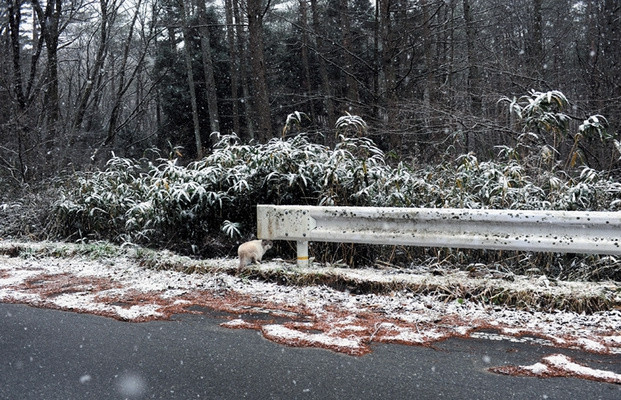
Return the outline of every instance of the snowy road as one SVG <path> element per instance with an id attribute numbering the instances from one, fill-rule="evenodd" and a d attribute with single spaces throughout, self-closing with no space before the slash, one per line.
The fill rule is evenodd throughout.
<path id="1" fill-rule="evenodd" d="M 373 352 L 362 357 L 353 357 L 321 349 L 286 347 L 266 340 L 254 330 L 233 330 L 220 327 L 221 319 L 203 314 L 175 316 L 173 320 L 132 323 L 86 314 L 34 308 L 23 305 L 0 304 L 0 341 L 2 349 L 0 399 L 190 399 L 194 398 L 225 399 L 408 399 L 462 398 L 475 399 L 618 399 L 621 395 L 621 385 L 570 378 L 528 378 L 489 373 L 488 368 L 495 366 L 533 364 L 554 350 L 538 344 L 478 339 L 450 339 L 428 347 L 420 347 L 382 344 L 373 346 Z M 618 356 L 589 354 L 576 350 L 563 350 L 562 353 L 595 367 L 621 373 Z"/>

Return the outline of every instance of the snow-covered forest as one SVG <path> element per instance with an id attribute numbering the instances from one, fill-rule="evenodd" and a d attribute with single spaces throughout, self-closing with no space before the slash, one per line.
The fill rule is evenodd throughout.
<path id="1" fill-rule="evenodd" d="M 265 144 L 270 138 L 297 133 L 283 128 L 288 114 L 298 111 L 306 114 L 300 123 L 315 143 L 334 144 L 335 121 L 347 113 L 360 116 L 369 125 L 365 133 L 394 158 L 433 164 L 447 155 L 456 156 L 474 151 L 479 158 L 488 159 L 497 153 L 496 146 L 514 146 L 523 131 L 503 98 L 513 99 L 536 92 L 561 91 L 570 102 L 565 109 L 567 129 L 562 132 L 537 125 L 531 128 L 540 143 L 552 146 L 555 158 L 601 170 L 617 170 L 619 155 L 606 139 L 617 133 L 621 116 L 620 5 L 616 0 L 524 0 L 501 2 L 485 0 L 348 1 L 326 0 L 231 0 L 219 1 L 161 0 L 65 0 L 31 1 L 17 0 L 0 3 L 0 182 L 17 184 L 107 161 L 112 151 L 122 157 L 140 157 L 150 148 L 181 155 L 186 162 L 210 153 L 215 142 L 211 132 L 235 133 L 245 142 L 254 139 Z M 609 124 L 606 137 L 583 134 L 577 127 L 591 115 L 602 115 Z"/>

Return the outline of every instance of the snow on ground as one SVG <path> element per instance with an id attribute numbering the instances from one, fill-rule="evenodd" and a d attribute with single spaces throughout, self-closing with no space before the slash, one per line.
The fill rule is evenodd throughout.
<path id="1" fill-rule="evenodd" d="M 577 363 L 568 356 L 561 354 L 553 354 L 542 358 L 542 361 L 529 366 L 507 366 L 491 368 L 493 372 L 515 375 L 519 375 L 545 377 L 564 377 L 568 376 L 611 383 L 621 384 L 621 375 L 614 372 L 591 368 Z"/>
<path id="2" fill-rule="evenodd" d="M 580 349 L 591 352 L 621 354 L 621 311 L 617 309 L 591 314 L 555 311 L 551 312 L 517 310 L 499 306 L 491 306 L 468 300 L 443 301 L 441 297 L 396 290 L 386 295 L 370 294 L 354 294 L 321 286 L 290 286 L 266 282 L 228 273 L 238 264 L 234 259 L 210 260 L 212 264 L 222 265 L 222 272 L 188 274 L 169 270 L 156 270 L 143 267 L 134 258 L 123 256 L 93 259 L 76 256 L 68 258 L 42 257 L 13 257 L 0 255 L 0 302 L 28 304 L 33 306 L 89 313 L 135 322 L 165 319 L 179 313 L 213 312 L 226 320 L 220 325 L 234 329 L 257 329 L 268 339 L 285 345 L 318 347 L 353 355 L 361 355 L 371 352 L 371 343 L 397 343 L 409 345 L 428 345 L 452 337 L 482 337 L 505 340 L 534 340 L 549 346 Z M 577 376 L 619 383 L 619 375 L 578 369 L 578 364 L 551 356 L 532 366 L 521 366 L 495 372 L 549 376 Z M 362 279 L 380 280 L 386 277 L 380 271 L 351 271 Z M 265 263 L 264 268 L 293 268 L 281 262 Z"/>

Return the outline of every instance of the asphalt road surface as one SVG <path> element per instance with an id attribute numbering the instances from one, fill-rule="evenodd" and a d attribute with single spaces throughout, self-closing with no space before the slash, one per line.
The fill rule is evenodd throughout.
<path id="1" fill-rule="evenodd" d="M 96 399 L 441 399 L 621 399 L 621 386 L 573 378 L 552 378 L 514 377 L 490 373 L 486 368 L 504 365 L 532 365 L 546 355 L 559 352 L 614 372 L 621 372 L 619 356 L 603 356 L 530 344 L 474 339 L 452 339 L 436 344 L 433 348 L 378 344 L 369 355 L 354 357 L 319 349 L 290 348 L 267 341 L 257 331 L 228 329 L 219 326 L 222 320 L 209 315 L 182 315 L 171 321 L 131 323 L 90 315 L 34 308 L 22 305 L 0 304 L 0 399 L 14 400 Z"/>

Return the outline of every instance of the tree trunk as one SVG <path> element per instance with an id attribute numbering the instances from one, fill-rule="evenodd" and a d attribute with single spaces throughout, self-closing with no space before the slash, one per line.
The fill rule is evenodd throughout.
<path id="1" fill-rule="evenodd" d="M 54 140 L 56 130 L 60 115 L 60 111 L 58 83 L 58 49 L 60 30 L 60 20 L 62 9 L 62 0 L 48 0 L 45 11 L 44 12 L 38 0 L 32 0 L 33 8 L 37 14 L 41 27 L 41 34 L 45 41 L 47 53 L 47 70 L 45 84 L 45 94 L 44 98 L 48 128 L 48 141 Z"/>
<path id="2" fill-rule="evenodd" d="M 201 38 L 201 51 L 203 64 L 203 68 L 206 90 L 211 133 L 220 131 L 220 127 L 216 86 L 214 76 L 213 64 L 211 54 L 211 42 L 209 28 L 207 24 L 206 9 L 204 0 L 196 0 L 197 4 L 199 25 L 199 30 Z"/>
<path id="3" fill-rule="evenodd" d="M 421 5 L 423 21 L 422 30 L 422 37 L 425 67 L 425 81 L 423 97 L 424 105 L 426 109 L 425 113 L 427 117 L 427 123 L 430 124 L 431 114 L 431 104 L 434 91 L 433 60 L 433 48 L 432 43 L 433 39 L 430 27 L 431 23 L 431 18 L 429 10 L 430 7 L 427 0 L 421 0 Z"/>
<path id="4" fill-rule="evenodd" d="M 381 89 L 379 94 L 384 111 L 380 116 L 386 125 L 388 132 L 397 126 L 397 103 L 396 86 L 395 55 L 393 32 L 392 28 L 390 0 L 377 0 L 379 22 L 378 20 L 379 47 L 380 67 L 378 72 L 382 76 L 378 79 L 378 83 Z M 401 138 L 398 134 L 392 133 L 388 138 L 392 148 L 396 149 L 401 146 Z"/>
<path id="5" fill-rule="evenodd" d="M 327 69 L 326 61 L 324 57 L 324 46 L 319 18 L 319 15 L 317 7 L 317 0 L 311 0 L 312 23 L 315 36 L 315 42 L 318 55 L 319 73 L 321 80 L 324 107 L 327 115 L 327 123 L 330 128 L 334 127 L 336 120 L 334 106 L 332 98 L 332 93 L 330 81 Z"/>
<path id="6" fill-rule="evenodd" d="M 261 0 L 247 0 L 248 27 L 249 33 L 249 43 L 251 62 L 252 75 L 251 80 L 255 94 L 254 101 L 256 116 L 256 124 L 258 128 L 258 137 L 261 142 L 267 142 L 272 136 L 272 131 L 269 99 L 267 90 L 266 73 L 266 66 L 264 56 L 263 25 L 263 19 L 266 12 L 269 7 L 270 0 L 268 0 L 266 7 Z"/>
<path id="7" fill-rule="evenodd" d="M 463 0 L 464 20 L 466 30 L 467 62 L 468 70 L 467 87 L 467 91 L 470 98 L 470 109 L 472 113 L 476 114 L 480 112 L 481 108 L 481 101 L 479 83 L 479 75 L 477 61 L 475 58 L 475 52 L 476 30 L 472 16 L 470 0 Z"/>
<path id="8" fill-rule="evenodd" d="M 48 27 L 48 36 L 46 39 L 46 46 L 48 58 L 47 64 L 48 70 L 48 86 L 46 94 L 46 102 L 48 109 L 48 121 L 51 133 L 55 133 L 60 115 L 59 92 L 58 69 L 58 59 L 59 29 L 60 15 L 62 7 L 62 0 L 57 0 L 54 2 L 50 2 L 50 4 L 54 3 L 54 7 L 50 6 L 51 12 L 48 14 L 52 17 L 47 19 L 50 24 Z M 50 139 L 55 139 L 55 134 L 52 134 Z"/>
<path id="9" fill-rule="evenodd" d="M 7 12 L 9 19 L 9 26 L 12 52 L 13 70 L 13 92 L 17 101 L 18 107 L 19 110 L 23 110 L 25 106 L 26 102 L 23 87 L 23 81 L 21 69 L 21 49 L 20 36 L 21 14 L 21 2 L 15 0 L 11 0 L 9 4 Z"/>
<path id="10" fill-rule="evenodd" d="M 300 14 L 300 25 L 302 28 L 302 61 L 304 76 L 304 87 L 306 91 L 306 95 L 309 100 L 308 105 L 312 121 L 316 123 L 316 117 L 314 105 L 314 100 L 310 67 L 308 49 L 309 45 L 308 30 L 308 23 L 307 0 L 299 0 Z"/>
<path id="11" fill-rule="evenodd" d="M 379 42 L 381 66 L 380 65 L 381 79 L 380 87 L 382 88 L 381 95 L 384 99 L 386 107 L 389 112 L 394 107 L 396 100 L 396 76 L 393 56 L 394 52 L 393 43 L 392 22 L 390 16 L 391 11 L 390 6 L 390 0 L 378 0 L 379 20 L 379 32 L 380 38 Z"/>
<path id="12" fill-rule="evenodd" d="M 467 93 L 469 96 L 470 101 L 469 106 L 470 113 L 474 115 L 479 115 L 481 111 L 481 100 L 479 84 L 479 75 L 475 53 L 474 46 L 476 38 L 476 32 L 471 11 L 470 0 L 463 0 L 464 21 L 466 30 L 467 62 L 468 67 L 467 88 Z M 474 150 L 474 146 L 473 139 L 470 132 L 466 132 L 466 151 L 470 151 Z"/>
<path id="13" fill-rule="evenodd" d="M 233 131 L 238 135 L 240 135 L 239 100 L 238 96 L 239 86 L 239 56 L 235 36 L 234 22 L 233 17 L 234 13 L 232 0 L 225 0 L 225 12 L 228 49 L 229 50 L 230 78 L 230 87 L 232 109 Z"/>
<path id="14" fill-rule="evenodd" d="M 57 167 L 49 164 L 54 158 L 54 148 L 63 138 L 58 137 L 58 132 L 60 116 L 59 82 L 58 73 L 58 53 L 59 37 L 61 33 L 60 21 L 62 9 L 62 0 L 48 0 L 44 12 L 38 0 L 33 0 L 32 4 L 35 11 L 41 27 L 41 36 L 44 38 L 47 52 L 47 60 L 46 71 L 44 81 L 44 100 L 45 124 L 42 137 L 38 138 L 39 144 L 42 144 L 43 150 L 47 156 L 44 160 L 46 169 L 53 170 Z"/>
<path id="15" fill-rule="evenodd" d="M 242 90 L 244 111 L 246 122 L 247 136 L 248 140 L 253 140 L 255 137 L 254 121 L 251 117 L 253 113 L 252 108 L 247 67 L 248 55 L 246 37 L 242 24 L 243 23 L 243 19 L 241 15 L 239 2 L 243 0 L 233 0 L 233 8 L 235 20 L 237 21 L 236 28 L 239 59 L 239 71 Z"/>
<path id="16" fill-rule="evenodd" d="M 188 21 L 187 11 L 184 2 L 185 0 L 180 1 L 182 17 L 183 27 L 184 53 L 188 84 L 191 102 L 193 122 L 193 127 L 196 151 L 196 158 L 200 160 L 203 156 L 203 150 L 200 124 L 197 100 L 195 84 L 192 63 L 190 32 Z"/>
<path id="17" fill-rule="evenodd" d="M 353 65 L 353 48 L 351 30 L 351 24 L 349 14 L 348 0 L 340 0 L 340 20 L 342 36 L 343 60 L 344 63 L 343 70 L 345 74 L 345 80 L 346 86 L 345 93 L 347 100 L 347 104 L 348 112 L 354 113 L 358 113 L 359 97 L 358 86 L 355 77 L 355 71 Z"/>
<path id="18" fill-rule="evenodd" d="M 543 66 L 544 62 L 543 57 L 543 44 L 542 21 L 542 0 L 533 0 L 533 25 L 531 43 L 531 49 L 529 57 L 531 65 L 530 66 L 536 77 L 541 77 L 544 70 Z"/>
<path id="19" fill-rule="evenodd" d="M 396 96 L 395 92 L 396 80 L 395 67 L 393 57 L 394 50 L 392 26 L 392 22 L 390 17 L 391 11 L 390 6 L 391 0 L 379 0 L 379 22 L 381 57 L 381 69 L 383 73 L 383 82 L 384 95 L 387 99 L 394 100 Z"/>

